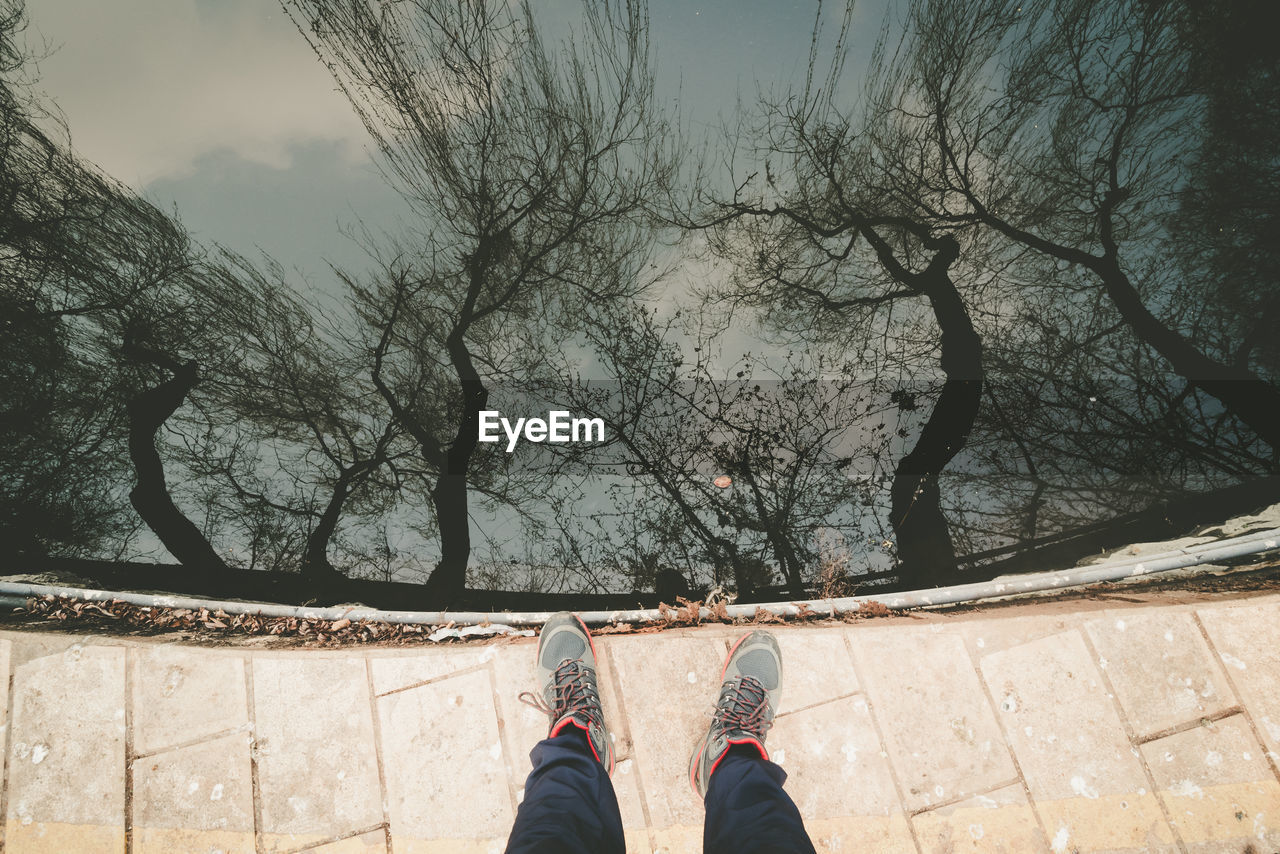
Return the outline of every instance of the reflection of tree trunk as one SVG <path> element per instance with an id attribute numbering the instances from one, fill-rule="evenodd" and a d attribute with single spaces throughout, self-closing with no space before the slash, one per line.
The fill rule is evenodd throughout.
<path id="1" fill-rule="evenodd" d="M 470 551 L 469 520 L 467 505 L 467 486 L 465 474 L 445 474 L 439 478 L 431 496 L 439 531 L 441 551 L 440 559 L 426 582 L 427 588 L 442 598 L 442 604 L 446 605 L 464 591 Z"/>
<path id="2" fill-rule="evenodd" d="M 754 581 L 751 576 L 751 569 L 739 553 L 737 547 L 725 538 L 717 538 L 715 544 L 719 550 L 713 553 L 713 559 L 721 568 L 727 561 L 734 579 L 736 596 L 738 600 L 751 600 L 755 595 L 755 588 Z"/>
<path id="3" fill-rule="evenodd" d="M 1166 359 L 1178 374 L 1221 402 L 1224 407 L 1257 433 L 1260 438 L 1274 449 L 1280 449 L 1280 390 L 1245 368 L 1224 364 L 1208 357 L 1176 331 L 1168 327 L 1147 309 L 1136 289 L 1114 259 L 1105 259 L 1090 265 L 1100 277 L 1107 292 L 1120 313 L 1139 338 Z"/>
<path id="4" fill-rule="evenodd" d="M 343 469 L 336 481 L 333 492 L 315 527 L 308 537 L 304 552 L 302 570 L 308 578 L 320 584 L 335 584 L 346 580 L 345 576 L 333 567 L 327 556 L 327 549 L 341 517 L 343 507 L 364 467 L 358 465 Z"/>
<path id="5" fill-rule="evenodd" d="M 771 523 L 768 527 L 768 535 L 784 576 L 790 594 L 801 599 L 805 594 L 802 575 L 802 564 L 792 545 L 783 531 L 778 530 L 778 526 Z"/>
<path id="6" fill-rule="evenodd" d="M 897 537 L 900 578 L 909 584 L 934 585 L 955 570 L 955 555 L 946 520 L 940 507 L 939 474 L 965 445 L 978 410 L 983 378 L 982 347 L 957 290 L 947 271 L 954 260 L 958 251 L 953 243 L 938 254 L 917 281 L 922 292 L 928 297 L 940 330 L 940 365 L 946 377 L 943 389 L 911 452 L 898 463 L 891 491 L 890 521 Z"/>
<path id="7" fill-rule="evenodd" d="M 1037 535 L 1039 524 L 1039 515 L 1043 505 L 1043 496 L 1047 486 L 1046 482 L 1037 478 L 1035 482 L 1035 488 L 1027 507 L 1019 536 L 1019 540 L 1028 541 L 1034 540 Z"/>
<path id="8" fill-rule="evenodd" d="M 456 433 L 444 456 L 444 467 L 431 494 L 440 535 L 441 557 L 426 583 L 428 588 L 438 593 L 447 603 L 462 593 L 465 587 L 470 548 L 467 478 L 472 458 L 478 445 L 479 413 L 487 404 L 488 394 L 474 366 L 463 336 L 463 328 L 459 327 L 447 338 L 446 345 L 463 392 L 463 408 Z"/>
<path id="9" fill-rule="evenodd" d="M 185 566 L 201 569 L 222 569 L 225 564 L 199 529 L 178 509 L 168 491 L 162 461 L 156 447 L 156 435 L 165 422 L 181 405 L 197 381 L 197 366 L 194 361 L 170 364 L 171 378 L 129 400 L 127 404 L 129 419 L 129 450 L 138 481 L 130 493 L 131 504 L 172 555 Z"/>

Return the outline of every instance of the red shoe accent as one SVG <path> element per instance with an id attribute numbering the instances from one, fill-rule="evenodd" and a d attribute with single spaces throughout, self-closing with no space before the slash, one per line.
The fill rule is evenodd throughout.
<path id="1" fill-rule="evenodd" d="M 586 730 L 576 719 L 571 716 L 566 716 L 559 721 L 550 732 L 547 738 L 555 738 L 566 726 L 571 724 L 581 729 Z"/>
<path id="2" fill-rule="evenodd" d="M 590 648 L 594 657 L 598 660 L 592 636 L 584 621 L 576 614 L 573 614 L 574 618 L 578 621 L 587 637 Z"/>
<path id="3" fill-rule="evenodd" d="M 727 666 L 737 649 L 747 638 L 751 636 L 750 632 L 736 641 L 726 657 L 722 670 L 721 680 L 722 684 L 724 680 L 724 675 L 727 671 Z"/>
<path id="4" fill-rule="evenodd" d="M 587 736 L 587 742 L 595 759 L 603 766 L 603 761 L 599 755 L 590 736 L 588 728 L 584 726 L 575 718 L 567 716 L 558 723 L 549 733 L 548 738 L 553 738 L 558 735 L 567 725 L 572 725 L 583 731 Z M 609 767 L 606 770 L 610 777 L 614 768 Z"/>
<path id="5" fill-rule="evenodd" d="M 715 760 L 708 774 L 708 782 L 728 753 L 730 745 L 749 744 L 757 748 L 764 760 L 768 761 L 769 757 L 763 745 L 755 739 L 747 738 L 743 739 L 727 739 L 727 746 Z M 690 783 L 695 794 L 699 794 L 696 779 L 697 765 L 693 764 L 690 770 Z"/>

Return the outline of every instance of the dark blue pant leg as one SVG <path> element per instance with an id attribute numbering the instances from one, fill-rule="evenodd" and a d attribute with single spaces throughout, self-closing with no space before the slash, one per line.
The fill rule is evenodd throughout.
<path id="1" fill-rule="evenodd" d="M 615 794 L 608 774 L 594 756 L 584 731 L 570 724 L 558 736 L 539 742 L 529 754 L 534 767 L 526 781 L 525 790 L 506 849 L 509 854 L 625 854 L 625 845 L 621 818 Z"/>
<path id="2" fill-rule="evenodd" d="M 753 746 L 732 746 L 710 778 L 705 803 L 704 854 L 814 854 L 814 848 L 796 806 L 782 788 L 787 774 L 778 765 L 763 759 Z"/>

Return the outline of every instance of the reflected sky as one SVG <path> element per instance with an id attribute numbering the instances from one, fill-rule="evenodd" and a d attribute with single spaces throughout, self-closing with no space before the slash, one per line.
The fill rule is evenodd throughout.
<path id="1" fill-rule="evenodd" d="M 41 55 L 39 88 L 63 111 L 78 153 L 166 208 L 173 206 L 196 236 L 249 254 L 260 248 L 320 288 L 329 280 L 327 261 L 358 270 L 364 265 L 364 252 L 342 232 L 360 219 L 376 231 L 394 229 L 405 207 L 380 178 L 368 156 L 366 133 L 327 74 L 278 5 L 260 0 L 55 0 L 30 4 L 28 40 Z M 658 89 L 695 134 L 712 131 L 740 98 L 752 102 L 761 88 L 784 87 L 803 79 L 818 3 L 722 0 L 708 3 L 655 2 L 650 5 L 651 39 L 659 72 Z M 862 3 L 856 11 L 851 69 L 855 73 L 875 41 L 886 0 Z M 572 0 L 534 4 L 548 34 L 560 33 L 582 6 Z"/>

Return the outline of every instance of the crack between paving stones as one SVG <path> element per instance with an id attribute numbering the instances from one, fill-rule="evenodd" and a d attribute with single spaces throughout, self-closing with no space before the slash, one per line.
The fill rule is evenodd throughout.
<path id="1" fill-rule="evenodd" d="M 315 851 L 321 847 L 348 839 L 355 838 L 387 828 L 386 822 L 357 830 L 329 837 L 318 842 L 310 843 L 306 847 L 290 849 L 276 853 L 278 854 L 305 854 L 305 852 Z M 390 848 L 388 842 L 388 854 L 390 854 Z"/>
<path id="2" fill-rule="evenodd" d="M 1238 687 L 1200 618 L 1198 611 L 1192 610 L 1192 618 L 1209 648 L 1210 656 L 1216 663 L 1236 699 L 1240 701 L 1241 713 L 1272 772 L 1276 779 L 1280 783 L 1280 772 L 1274 752 L 1268 748 L 1268 742 L 1262 738 L 1262 734 L 1245 702 L 1245 697 Z"/>
<path id="3" fill-rule="evenodd" d="M 497 685 L 496 675 L 492 659 L 485 663 L 491 691 L 492 703 L 498 730 L 506 781 L 513 823 L 518 812 L 515 791 L 512 781 L 512 769 L 509 764 L 510 746 L 505 721 L 501 709 L 501 699 Z"/>
<path id="4" fill-rule="evenodd" d="M 1210 723 L 1215 723 L 1229 717 L 1243 714 L 1243 707 L 1236 705 L 1178 724 L 1163 729 L 1149 734 L 1137 737 L 1134 742 L 1137 745 L 1145 745 L 1161 739 L 1187 732 Z"/>
<path id="5" fill-rule="evenodd" d="M 909 817 L 914 818 L 923 814 L 952 806 L 972 798 L 982 797 L 1007 787 L 1016 786 L 1021 782 L 1020 778 L 1011 778 L 984 788 L 955 796 L 930 805 L 919 808 L 910 812 Z"/>
<path id="6" fill-rule="evenodd" d="M 13 645 L 10 643 L 10 654 L 8 658 L 8 672 L 4 675 L 7 681 L 8 689 L 5 712 L 4 755 L 2 760 L 3 766 L 3 785 L 0 789 L 0 852 L 5 851 L 5 834 L 7 829 L 8 817 L 7 813 L 9 789 L 9 758 L 12 747 L 12 738 L 14 707 L 14 685 L 16 668 L 14 664 L 12 655 Z"/>
<path id="7" fill-rule="evenodd" d="M 133 792 L 134 782 L 133 763 L 136 758 L 133 754 L 134 734 L 133 728 L 134 718 L 134 707 L 136 651 L 130 646 L 124 646 L 124 701 L 123 705 L 125 733 L 124 754 L 124 833 L 126 854 L 132 854 L 134 848 L 133 805 Z"/>
<path id="8" fill-rule="evenodd" d="M 393 694 L 400 693 L 436 683 L 457 677 L 483 671 L 489 663 L 485 662 L 453 671 L 380 693 L 376 693 L 372 681 L 370 681 L 370 693 L 376 698 L 386 697 Z M 370 680 L 373 678 L 370 673 Z"/>
<path id="9" fill-rule="evenodd" d="M 393 844 L 389 816 L 389 791 L 386 780 L 385 767 L 382 754 L 382 737 L 380 716 L 377 701 L 378 697 L 374 689 L 371 658 L 364 658 L 367 687 L 372 723 L 375 759 L 380 789 L 380 802 L 383 818 L 382 827 L 384 831 L 386 850 L 387 854 L 393 854 Z M 348 838 L 346 835 L 336 839 Z M 347 836 L 361 835 L 358 833 Z M 360 833 L 372 832 L 367 830 Z"/>
<path id="10" fill-rule="evenodd" d="M 818 701 L 802 707 L 781 712 L 776 715 L 775 720 L 805 712 L 836 702 L 856 697 L 864 692 L 860 689 L 854 691 L 827 699 Z"/>
<path id="11" fill-rule="evenodd" d="M 611 675 L 615 684 L 614 695 L 617 699 L 617 713 L 621 721 L 633 754 L 635 750 L 634 736 L 631 730 L 625 700 L 621 688 L 620 672 L 607 645 L 601 644 L 598 655 L 607 658 Z M 656 850 L 655 830 L 643 782 L 643 776 L 638 761 L 631 757 L 634 766 L 635 782 L 650 850 Z"/>
<path id="12" fill-rule="evenodd" d="M 140 753 L 132 754 L 132 760 L 151 758 L 161 754 L 180 750 L 239 734 L 251 732 L 252 727 L 247 721 L 245 724 L 190 739 L 170 745 Z"/>
<path id="13" fill-rule="evenodd" d="M 241 658 L 246 691 L 246 711 L 251 737 L 249 752 L 255 847 L 256 854 L 265 854 L 265 842 L 262 821 L 263 808 L 262 804 L 258 755 L 258 734 L 256 722 L 254 686 L 251 657 L 247 655 Z"/>
<path id="14" fill-rule="evenodd" d="M 1148 764 L 1142 753 L 1136 733 L 1128 719 L 1114 687 L 1105 669 L 1100 666 L 1100 656 L 1086 631 L 1075 629 L 1082 641 L 1112 705 L 1119 718 L 1121 725 L 1148 783 L 1151 792 L 1172 834 L 1179 851 L 1183 854 L 1188 854 L 1188 848 L 1172 818 Z"/>

